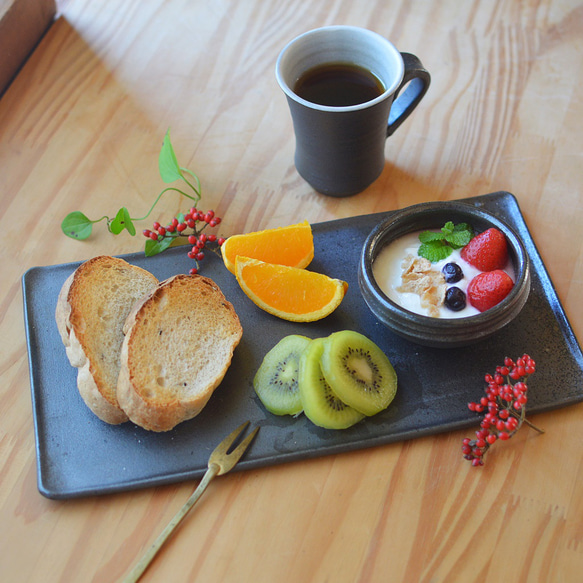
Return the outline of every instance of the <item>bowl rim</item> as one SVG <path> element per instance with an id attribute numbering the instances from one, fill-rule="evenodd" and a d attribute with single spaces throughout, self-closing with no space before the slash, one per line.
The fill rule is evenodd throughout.
<path id="1" fill-rule="evenodd" d="M 530 282 L 530 259 L 522 241 L 513 228 L 493 213 L 461 201 L 437 201 L 416 204 L 396 211 L 385 218 L 370 232 L 363 245 L 359 269 L 361 276 L 360 280 L 364 280 L 368 293 L 383 304 L 393 317 L 417 322 L 421 325 L 430 325 L 434 329 L 445 330 L 459 329 L 461 324 L 473 325 L 487 322 L 492 324 L 499 320 L 505 320 L 506 312 L 520 294 L 524 293 L 523 288 Z M 375 259 L 381 249 L 392 240 L 412 232 L 443 226 L 444 222 L 437 226 L 436 211 L 442 215 L 446 213 L 464 215 L 470 224 L 472 217 L 501 230 L 509 241 L 509 253 L 515 256 L 515 282 L 511 291 L 505 299 L 495 306 L 481 313 L 457 318 L 437 318 L 410 311 L 389 298 L 382 290 L 375 279 L 372 268 Z M 432 218 L 431 223 L 436 223 L 424 227 L 411 223 L 415 219 L 419 220 L 427 216 Z M 398 233 L 387 241 L 387 234 L 394 230 Z M 406 225 L 398 230 L 401 224 Z"/>

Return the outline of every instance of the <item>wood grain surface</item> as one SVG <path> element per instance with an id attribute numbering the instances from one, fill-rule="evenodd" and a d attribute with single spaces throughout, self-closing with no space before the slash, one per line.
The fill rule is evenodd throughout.
<path id="1" fill-rule="evenodd" d="M 59 224 L 68 212 L 79 209 L 95 219 L 126 205 L 134 215 L 144 214 L 163 185 L 157 171 L 158 152 L 168 127 L 181 164 L 197 172 L 203 185 L 203 205 L 223 217 L 221 232 L 226 235 L 305 220 L 314 222 L 400 208 L 424 201 L 457 199 L 504 189 L 515 194 L 577 336 L 583 338 L 583 28 L 583 3 L 575 0 L 510 0 L 506 1 L 338 0 L 68 0 L 60 3 L 61 14 L 0 101 L 0 229 L 3 250 L 0 303 L 0 568 L 3 582 L 108 582 L 120 580 L 185 501 L 196 484 L 186 483 L 108 496 L 62 501 L 47 500 L 37 492 L 36 458 L 20 278 L 28 268 L 138 251 L 143 247 L 143 237 L 112 236 L 99 224 L 90 240 L 75 243 L 61 234 Z M 525 427 L 509 442 L 493 447 L 482 469 L 472 468 L 459 453 L 463 433 L 451 433 L 340 455 L 228 475 L 214 481 L 202 499 L 146 573 L 143 581 L 282 582 L 576 582 L 583 571 L 583 405 L 576 405 L 534 418 L 547 431 L 542 437 Z M 293 164 L 294 138 L 287 105 L 273 74 L 278 52 L 287 41 L 303 31 L 327 24 L 353 24 L 373 29 L 392 40 L 400 50 L 416 53 L 432 74 L 432 86 L 419 108 L 386 143 L 386 165 L 380 178 L 362 194 L 342 200 L 317 195 L 297 174 Z M 177 196 L 167 194 L 151 218 L 165 220 L 185 208 Z"/>

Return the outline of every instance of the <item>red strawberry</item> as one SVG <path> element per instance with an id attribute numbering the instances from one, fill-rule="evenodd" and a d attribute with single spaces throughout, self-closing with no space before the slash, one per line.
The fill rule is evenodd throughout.
<path id="1" fill-rule="evenodd" d="M 503 300 L 510 292 L 514 284 L 512 280 L 508 274 L 500 269 L 488 272 L 480 273 L 471 280 L 467 289 L 467 296 L 472 306 L 482 312 L 493 307 Z"/>
<path id="2" fill-rule="evenodd" d="M 482 271 L 492 271 L 496 269 L 501 269 L 506 265 L 508 258 L 508 254 L 506 238 L 502 232 L 495 228 L 491 228 L 476 236 L 461 250 L 461 257 L 471 265 Z"/>

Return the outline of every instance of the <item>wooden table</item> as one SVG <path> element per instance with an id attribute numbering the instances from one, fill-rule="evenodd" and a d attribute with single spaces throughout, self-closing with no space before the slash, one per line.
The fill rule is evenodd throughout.
<path id="1" fill-rule="evenodd" d="M 98 226 L 89 241 L 75 242 L 60 234 L 60 221 L 73 209 L 93 217 L 114 213 L 122 203 L 138 212 L 147 208 L 161 188 L 156 156 L 168 127 L 182 164 L 197 172 L 203 184 L 203 205 L 223 216 L 221 231 L 225 235 L 308 220 L 314 222 L 400 208 L 419 202 L 456 199 L 501 190 L 514 192 L 577 336 L 583 339 L 583 201 L 580 190 L 583 179 L 583 4 L 574 0 L 505 2 L 290 1 L 65 0 L 61 14 L 0 101 L 0 214 L 2 241 L 0 387 L 0 569 L 3 581 L 111 582 L 122 577 L 188 497 L 192 482 L 105 496 L 59 501 L 47 500 L 37 491 L 35 446 L 20 278 L 29 267 L 83 260 L 99 254 L 124 254 L 142 249 L 142 237 L 114 236 Z M 494 447 L 483 468 L 475 469 L 460 455 L 461 432 L 228 475 L 213 482 L 204 498 L 144 576 L 144 581 L 256 582 L 481 581 L 574 582 L 583 570 L 583 405 L 574 405 L 533 419 L 547 431 L 543 437 L 524 427 L 511 441 Z M 432 73 L 432 86 L 421 106 L 386 144 L 386 168 L 374 186 L 353 198 L 333 199 L 317 194 L 298 176 L 293 165 L 294 137 L 286 103 L 273 75 L 278 50 L 292 37 L 310 28 L 339 22 L 371 28 L 391 39 L 399 49 L 417 54 Z M 178 198 L 166 197 L 152 218 L 164 219 L 185 208 Z"/>

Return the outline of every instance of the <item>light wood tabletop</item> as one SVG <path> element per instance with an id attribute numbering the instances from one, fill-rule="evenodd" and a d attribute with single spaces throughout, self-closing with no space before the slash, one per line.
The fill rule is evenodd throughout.
<path id="1" fill-rule="evenodd" d="M 103 495 L 52 501 L 38 492 L 37 462 L 21 278 L 29 268 L 81 261 L 101 254 L 120 255 L 143 250 L 143 236 L 111 235 L 101 222 L 87 241 L 74 241 L 61 234 L 60 223 L 66 214 L 79 209 L 92 218 L 115 213 L 121 205 L 145 213 L 163 186 L 158 173 L 158 153 L 168 127 L 180 163 L 197 173 L 202 183 L 203 206 L 223 217 L 219 232 L 225 236 L 304 221 L 319 222 L 403 208 L 419 202 L 452 200 L 506 190 L 514 194 L 577 338 L 583 337 L 583 3 L 576 0 L 516 0 L 486 2 L 377 0 L 216 0 L 64 0 L 56 20 L 0 100 L 0 220 L 3 246 L 0 325 L 0 570 L 3 582 L 108 582 L 121 580 L 190 495 L 197 480 Z M 450 582 L 455 581 L 578 582 L 583 564 L 583 404 L 576 404 L 532 417 L 546 432 L 541 436 L 525 425 L 510 441 L 495 444 L 480 469 L 463 460 L 460 444 L 469 431 L 447 432 L 396 443 L 237 472 L 217 478 L 143 576 L 143 581 L 252 582 Z M 297 174 L 293 161 L 295 140 L 287 103 L 273 75 L 278 52 L 290 39 L 307 30 L 332 23 L 367 27 L 390 39 L 400 50 L 417 54 L 432 75 L 431 88 L 415 112 L 386 143 L 386 165 L 379 179 L 363 193 L 343 199 L 318 194 Z M 140 230 L 184 210 L 184 202 L 172 194 L 163 198 Z M 507 356 L 502 335 L 499 354 L 483 356 L 484 374 Z"/>

